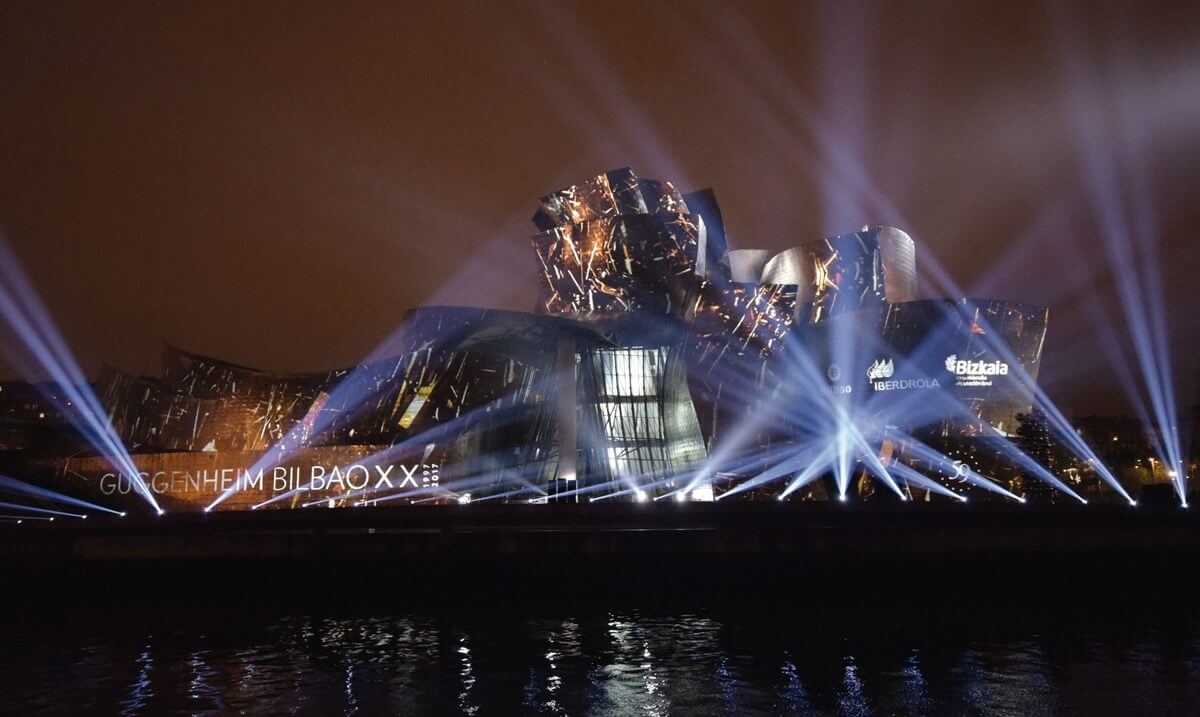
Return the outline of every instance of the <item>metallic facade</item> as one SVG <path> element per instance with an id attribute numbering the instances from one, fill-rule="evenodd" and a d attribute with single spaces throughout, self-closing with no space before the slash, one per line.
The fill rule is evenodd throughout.
<path id="1" fill-rule="evenodd" d="M 354 366 L 307 374 L 278 374 L 235 365 L 167 345 L 158 377 L 134 376 L 106 367 L 96 387 L 114 428 L 168 510 L 202 510 L 219 493 L 232 493 L 217 509 L 373 504 L 394 499 L 412 502 L 646 500 L 674 493 L 735 439 L 750 465 L 781 445 L 797 443 L 821 431 L 819 405 L 847 400 L 854 410 L 912 430 L 937 426 L 967 433 L 988 427 L 1008 434 L 1019 412 L 1028 410 L 1046 328 L 1046 309 L 998 301 L 917 301 L 915 252 L 911 238 L 896 228 L 873 227 L 780 250 L 728 249 L 723 218 L 712 189 L 683 195 L 671 182 L 645 179 L 626 168 L 601 174 L 543 197 L 533 219 L 531 269 L 541 293 L 535 313 L 456 307 L 421 308 L 406 313 L 396 354 Z M 42 455 L 25 465 L 59 487 L 114 500 L 132 496 L 99 457 Z M 907 400 L 930 386 L 954 405 Z"/>

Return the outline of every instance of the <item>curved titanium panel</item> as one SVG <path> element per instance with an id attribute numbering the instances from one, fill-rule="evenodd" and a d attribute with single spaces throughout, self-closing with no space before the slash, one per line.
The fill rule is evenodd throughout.
<path id="1" fill-rule="evenodd" d="M 901 230 L 887 226 L 870 227 L 876 234 L 876 240 L 883 259 L 886 296 L 887 301 L 894 303 L 917 300 L 917 287 L 915 245 L 911 237 Z"/>
<path id="2" fill-rule="evenodd" d="M 806 287 L 811 286 L 813 278 L 813 260 L 811 249 L 804 247 L 793 247 L 777 254 L 768 261 L 762 271 L 761 284 L 781 284 L 802 286 Z"/>
<path id="3" fill-rule="evenodd" d="M 737 250 L 729 250 L 726 255 L 730 270 L 730 280 L 735 283 L 762 283 L 762 277 L 764 269 L 772 257 L 771 251 L 762 249 L 741 249 Z"/>
<path id="4" fill-rule="evenodd" d="M 626 214 L 647 214 L 648 209 L 639 187 L 639 181 L 632 169 L 627 167 L 604 173 L 541 198 L 541 207 L 532 219 L 539 229 L 544 230 L 585 221 Z"/>
<path id="5" fill-rule="evenodd" d="M 635 310 L 645 310 L 661 314 L 682 315 L 700 282 L 697 266 L 700 226 L 696 218 L 689 215 L 660 213 L 610 217 L 555 228 L 532 238 L 547 292 L 541 305 L 546 313 L 581 318 L 602 317 Z"/>

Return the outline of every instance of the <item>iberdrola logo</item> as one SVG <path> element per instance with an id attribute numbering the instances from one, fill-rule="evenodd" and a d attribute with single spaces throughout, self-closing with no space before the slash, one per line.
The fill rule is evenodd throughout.
<path id="1" fill-rule="evenodd" d="M 884 392 L 906 390 L 934 388 L 940 388 L 940 383 L 936 378 L 924 377 L 893 379 L 896 370 L 894 359 L 890 358 L 877 358 L 867 369 L 867 375 L 872 389 L 876 392 Z"/>
<path id="2" fill-rule="evenodd" d="M 874 381 L 890 378 L 895 374 L 894 361 L 889 358 L 885 360 L 881 358 L 876 360 L 868 367 L 867 374 L 869 380 Z"/>

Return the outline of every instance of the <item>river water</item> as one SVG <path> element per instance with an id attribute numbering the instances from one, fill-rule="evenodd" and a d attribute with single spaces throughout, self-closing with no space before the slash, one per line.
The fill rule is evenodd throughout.
<path id="1" fill-rule="evenodd" d="M 502 592 L 425 596 L 412 588 L 392 595 L 304 597 L 289 590 L 247 592 L 244 584 L 219 586 L 187 600 L 168 592 L 125 594 L 118 577 L 81 595 L 22 598 L 20 585 L 10 585 L 0 631 L 0 712 L 11 714 L 421 714 L 674 715 L 776 714 L 885 715 L 1195 714 L 1200 712 L 1200 617 L 1190 594 L 1124 593 L 1094 589 L 1046 596 L 1033 589 L 942 595 L 939 590 L 837 597 L 781 595 L 773 585 L 749 585 L 712 601 L 698 594 L 646 598 L 635 591 L 590 599 L 586 590 L 540 598 L 536 589 L 506 600 Z"/>

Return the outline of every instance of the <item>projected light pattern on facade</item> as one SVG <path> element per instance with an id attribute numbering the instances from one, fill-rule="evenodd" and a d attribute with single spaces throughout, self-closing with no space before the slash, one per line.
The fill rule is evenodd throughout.
<path id="1" fill-rule="evenodd" d="M 545 230 L 531 240 L 543 274 L 544 310 L 549 314 L 584 318 L 644 311 L 682 315 L 705 270 L 705 236 L 702 218 L 688 214 L 687 204 L 671 183 L 636 179 L 631 169 L 625 169 L 607 173 L 543 198 L 534 222 Z"/>
<path id="2" fill-rule="evenodd" d="M 1048 316 L 1047 308 L 999 300 L 962 298 L 917 300 L 915 244 L 902 230 L 875 226 L 782 250 L 728 249 L 723 218 L 712 189 L 682 195 L 671 182 L 645 179 L 626 168 L 599 175 L 543 197 L 533 219 L 531 274 L 542 289 L 537 314 L 462 307 L 427 307 L 407 312 L 392 354 L 351 367 L 308 374 L 278 374 L 235 365 L 167 345 L 158 378 L 104 369 L 96 393 L 137 470 L 115 470 L 103 455 L 0 452 L 5 473 L 32 477 L 53 493 L 132 510 L 140 485 L 170 510 L 231 510 L 444 503 L 696 500 L 965 500 L 969 491 L 988 499 L 1023 501 L 1043 484 L 1048 495 L 1080 500 L 1078 476 L 1068 485 L 1017 443 L 1022 417 L 1032 409 Z"/>

